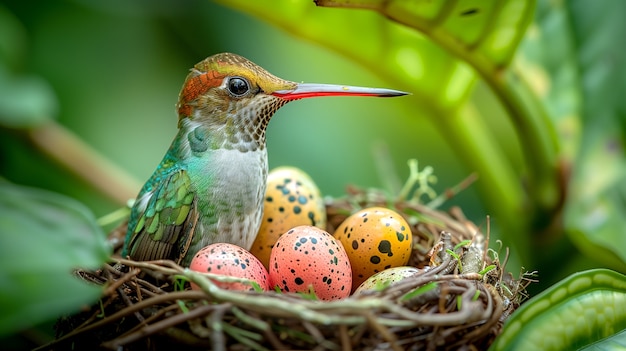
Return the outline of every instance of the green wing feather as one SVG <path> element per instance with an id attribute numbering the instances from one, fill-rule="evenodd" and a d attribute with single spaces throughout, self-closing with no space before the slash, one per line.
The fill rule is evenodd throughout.
<path id="1" fill-rule="evenodd" d="M 198 218 L 195 194 L 191 186 L 191 181 L 186 171 L 180 167 L 173 161 L 164 160 L 142 189 L 132 209 L 123 252 L 123 256 L 129 255 L 132 259 L 142 261 L 164 259 L 171 259 L 178 262 L 182 260 L 191 241 Z"/>

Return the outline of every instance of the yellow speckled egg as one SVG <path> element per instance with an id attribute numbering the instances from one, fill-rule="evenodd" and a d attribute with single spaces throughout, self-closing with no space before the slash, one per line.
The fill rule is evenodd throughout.
<path id="1" fill-rule="evenodd" d="M 380 207 L 372 207 L 356 212 L 341 223 L 334 233 L 334 237 L 340 241 L 344 247 L 350 260 L 353 273 L 353 290 L 368 278 L 374 274 L 392 267 L 404 266 L 408 263 L 412 250 L 412 235 L 410 227 L 404 218 L 395 211 Z"/>
<path id="2" fill-rule="evenodd" d="M 304 225 L 314 226 L 325 229 L 326 223 L 326 210 L 320 191 L 312 179 L 303 171 L 294 167 L 283 166 L 274 169 L 268 174 L 266 194 L 264 201 L 264 212 L 259 232 L 250 250 L 268 269 L 271 249 L 282 234 L 297 226 Z"/>

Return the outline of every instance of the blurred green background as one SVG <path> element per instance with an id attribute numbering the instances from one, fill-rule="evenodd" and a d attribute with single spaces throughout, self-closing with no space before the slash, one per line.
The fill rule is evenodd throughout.
<path id="1" fill-rule="evenodd" d="M 58 99 L 56 119 L 99 152 L 106 156 L 141 182 L 148 178 L 167 149 L 176 131 L 175 105 L 180 87 L 190 67 L 207 56 L 220 52 L 234 52 L 250 59 L 282 78 L 298 81 L 331 83 L 394 88 L 366 69 L 316 45 L 295 38 L 252 17 L 210 1 L 114 1 L 103 3 L 87 1 L 45 1 L 35 7 L 18 1 L 6 4 L 7 15 L 19 23 L 17 36 L 22 43 L 19 66 L 21 72 L 38 76 L 45 80 Z M 421 167 L 432 164 L 439 179 L 436 189 L 441 190 L 456 184 L 471 173 L 452 153 L 444 139 L 422 115 L 418 109 L 406 111 L 394 99 L 329 98 L 291 103 L 279 111 L 270 124 L 267 137 L 270 166 L 291 165 L 301 167 L 315 179 L 325 195 L 341 196 L 347 184 L 382 187 L 373 153 L 375 148 L 387 145 L 397 174 L 404 180 L 408 174 L 407 159 L 418 158 Z M 3 129 L 1 174 L 14 182 L 52 189 L 72 196 L 87 204 L 99 217 L 119 206 L 49 161 L 31 148 L 16 134 Z M 464 204 L 469 216 L 483 223 L 485 213 L 474 190 L 469 188 L 449 203 Z"/>
<path id="2" fill-rule="evenodd" d="M 521 267 L 539 271 L 540 283 L 530 286 L 533 294 L 574 272 L 590 267 L 608 267 L 624 272 L 626 173 L 623 142 L 626 131 L 626 100 L 620 97 L 626 89 L 625 51 L 619 41 L 626 35 L 626 26 L 619 16 L 625 6 L 620 2 L 603 1 L 598 6 L 582 1 L 539 1 L 531 23 L 516 23 L 514 29 L 524 36 L 512 65 L 520 76 L 507 77 L 508 59 L 489 77 L 508 92 L 536 95 L 519 105 L 529 110 L 519 112 L 554 141 L 554 155 L 525 154 L 538 136 L 520 128 L 503 104 L 504 99 L 464 61 L 484 63 L 479 56 L 455 57 L 410 28 L 383 23 L 386 19 L 373 11 L 317 8 L 309 1 L 282 1 L 274 10 L 268 2 L 221 1 L 257 14 L 252 16 L 209 0 L 106 1 L 100 2 L 82 0 L 26 2 L 14 0 L 0 2 L 0 118 L 0 176 L 14 183 L 52 190 L 83 202 L 97 217 L 113 212 L 134 196 L 166 152 L 176 132 L 175 102 L 189 68 L 207 56 L 220 52 L 233 52 L 248 58 L 276 75 L 289 80 L 392 88 L 414 92 L 412 96 L 394 99 L 340 98 L 311 99 L 291 103 L 279 110 L 270 123 L 267 135 L 270 167 L 289 165 L 300 167 L 312 176 L 325 195 L 342 196 L 347 185 L 384 188 L 386 176 L 395 174 L 402 182 L 408 175 L 407 159 L 418 158 L 420 167 L 432 166 L 439 181 L 433 186 L 439 193 L 455 185 L 473 172 L 479 172 L 479 181 L 444 204 L 443 209 L 459 204 L 470 220 L 485 229 L 490 214 L 492 234 L 513 250 L 508 268 L 515 276 Z M 77 137 L 80 142 L 51 146 L 92 176 L 92 182 L 55 161 L 32 140 L 45 141 L 47 135 L 35 134 L 28 128 L 42 126 L 51 117 Z M 304 10 L 354 13 L 355 22 L 343 21 L 341 29 L 323 22 L 308 21 Z M 336 33 L 339 43 L 344 36 L 346 49 L 319 44 Z M 372 59 L 372 51 L 378 44 L 398 51 Z M 387 151 L 391 162 L 382 167 L 377 156 Z M 427 92 L 442 80 L 450 90 Z M 465 151 L 460 136 L 474 137 Z M 535 159 L 547 160 L 547 168 L 536 167 Z M 103 180 L 100 190 L 93 186 L 94 178 Z M 390 35 L 370 38 L 366 35 L 379 32 Z M 506 20 L 509 9 L 497 8 Z M 561 193 L 551 199 L 554 188 Z M 274 27 L 258 17 L 275 22 Z M 80 159 L 84 156 L 99 167 Z"/>

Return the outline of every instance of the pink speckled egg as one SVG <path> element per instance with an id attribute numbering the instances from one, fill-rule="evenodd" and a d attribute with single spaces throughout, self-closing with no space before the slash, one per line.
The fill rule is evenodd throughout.
<path id="1" fill-rule="evenodd" d="M 318 298 L 322 300 L 335 300 L 349 296 L 352 284 L 352 273 L 349 259 L 342 245 L 327 232 L 319 228 L 311 226 L 299 226 L 290 230 L 279 237 L 271 252 L 269 273 L 272 284 L 284 292 L 299 292 L 308 293 L 312 289 Z"/>
<path id="2" fill-rule="evenodd" d="M 261 262 L 253 255 L 248 251 L 236 245 L 225 243 L 214 243 L 199 250 L 193 258 L 189 267 L 192 270 L 205 273 L 209 273 L 248 279 L 256 282 L 264 290 L 268 290 L 269 286 L 269 276 L 267 271 Z M 252 285 L 241 283 L 228 283 L 215 281 L 216 285 L 223 289 L 230 290 L 244 290 L 242 291 L 255 290 Z M 192 283 L 192 289 L 200 289 L 198 286 Z"/>

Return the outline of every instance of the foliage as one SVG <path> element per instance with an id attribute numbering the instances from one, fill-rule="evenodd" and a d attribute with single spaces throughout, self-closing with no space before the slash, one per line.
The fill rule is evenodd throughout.
<path id="1" fill-rule="evenodd" d="M 70 312 L 75 312 L 82 306 L 93 303 L 102 294 L 102 288 L 88 285 L 72 276 L 72 270 L 78 268 L 98 268 L 108 259 L 111 250 L 100 227 L 96 225 L 94 216 L 80 203 L 61 195 L 42 190 L 12 185 L 6 182 L 0 182 L 0 222 L 2 226 L 0 237 L 0 264 L 3 268 L 0 272 L 0 336 L 4 336 Z"/>
<path id="2" fill-rule="evenodd" d="M 571 350 L 584 348 L 589 349 L 608 350 L 624 341 L 623 331 L 626 327 L 626 277 L 613 271 L 604 269 L 595 269 L 577 273 L 550 287 L 521 307 L 513 315 L 507 322 L 503 331 L 489 350 L 503 350 Z"/>

